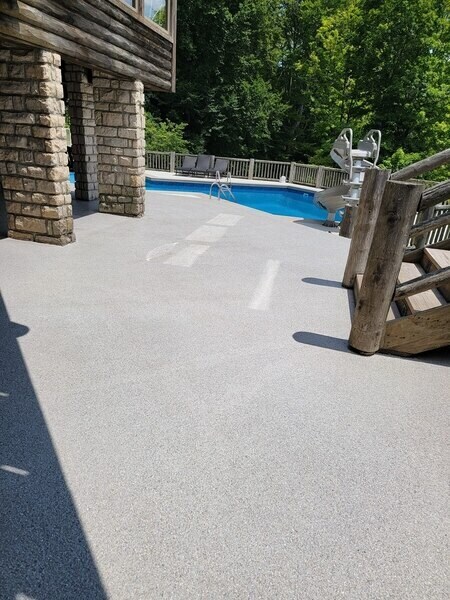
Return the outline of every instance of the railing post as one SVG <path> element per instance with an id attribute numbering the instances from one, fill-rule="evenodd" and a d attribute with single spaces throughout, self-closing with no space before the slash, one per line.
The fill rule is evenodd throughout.
<path id="1" fill-rule="evenodd" d="M 169 171 L 173 173 L 175 172 L 175 152 L 170 152 Z"/>
<path id="2" fill-rule="evenodd" d="M 324 167 L 319 165 L 316 175 L 315 187 L 322 187 L 323 178 L 324 174 Z"/>
<path id="3" fill-rule="evenodd" d="M 349 204 L 344 207 L 344 214 L 340 225 L 339 232 L 339 236 L 342 237 L 351 238 L 355 222 L 357 211 L 358 213 L 358 207 L 355 205 L 349 205 Z"/>
<path id="4" fill-rule="evenodd" d="M 251 158 L 249 162 L 248 179 L 253 179 L 254 171 L 254 162 L 255 162 L 253 158 Z"/>
<path id="5" fill-rule="evenodd" d="M 349 348 L 363 355 L 371 355 L 378 351 L 382 343 L 388 311 L 394 295 L 398 275 L 414 218 L 424 187 L 421 185 L 388 181 L 385 188 L 371 246 L 369 253 L 357 304 L 356 305 L 348 344 Z"/>
<path id="6" fill-rule="evenodd" d="M 371 245 L 378 216 L 385 186 L 390 174 L 388 170 L 370 169 L 365 174 L 364 181 L 362 186 L 360 198 L 352 233 L 352 238 L 342 283 L 345 288 L 353 288 L 355 277 L 357 273 L 364 273 L 366 267 L 367 259 Z"/>
<path id="7" fill-rule="evenodd" d="M 422 223 L 434 217 L 435 209 L 436 207 L 432 206 L 423 211 L 419 212 L 418 217 L 417 224 Z M 415 239 L 414 244 L 416 248 L 424 248 L 430 232 L 426 232 Z"/>
<path id="8" fill-rule="evenodd" d="M 291 162 L 290 165 L 289 178 L 288 176 L 289 183 L 293 183 L 295 178 L 295 174 L 296 164 L 295 162 Z"/>

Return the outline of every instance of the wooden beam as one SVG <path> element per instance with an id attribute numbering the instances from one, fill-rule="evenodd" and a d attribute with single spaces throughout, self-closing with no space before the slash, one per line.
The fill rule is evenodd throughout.
<path id="1" fill-rule="evenodd" d="M 424 210 L 439 203 L 449 199 L 450 197 L 450 180 L 448 180 L 443 182 L 439 183 L 432 187 L 427 189 L 422 195 L 422 199 L 419 206 L 419 210 Z"/>
<path id="2" fill-rule="evenodd" d="M 383 337 L 388 311 L 394 292 L 405 249 L 411 228 L 423 189 L 423 185 L 387 181 L 385 188 L 363 279 L 358 301 L 356 305 L 348 344 L 350 349 L 364 355 L 371 355 L 378 351 Z"/>
<path id="3" fill-rule="evenodd" d="M 162 69 L 148 61 L 141 58 L 132 53 L 112 44 L 107 45 L 97 36 L 77 28 L 51 16 L 32 6 L 28 6 L 27 3 L 20 0 L 16 0 L 16 2 L 14 10 L 5 9 L 5 13 L 20 19 L 24 22 L 42 29 L 48 32 L 62 36 L 69 41 L 73 41 L 82 46 L 103 53 L 107 51 L 109 59 L 116 59 L 135 67 L 140 71 L 149 73 L 155 78 L 155 82 L 161 82 L 159 86 L 164 80 L 171 81 L 171 73 L 170 69 Z"/>
<path id="4" fill-rule="evenodd" d="M 172 55 L 172 85 L 171 90 L 174 94 L 176 91 L 176 80 L 177 58 L 177 0 L 169 0 L 169 13 L 168 17 L 170 24 L 170 32 L 172 36 L 173 40 Z"/>
<path id="5" fill-rule="evenodd" d="M 385 186 L 390 174 L 388 170 L 370 169 L 365 175 L 352 235 L 352 239 L 343 278 L 342 285 L 347 288 L 353 288 L 355 277 L 357 273 L 364 273 L 369 252 L 373 237 L 375 226 L 377 220 Z"/>
<path id="6" fill-rule="evenodd" d="M 443 306 L 431 309 L 387 322 L 383 340 L 381 344 L 381 351 L 406 355 L 412 355 L 437 348 L 443 347 L 450 344 L 450 303 Z"/>
<path id="7" fill-rule="evenodd" d="M 450 209 L 449 212 L 442 215 L 415 225 L 411 228 L 410 238 L 414 238 L 420 235 L 433 230 L 450 224 Z"/>
<path id="8" fill-rule="evenodd" d="M 107 21 L 99 24 L 92 18 L 92 14 L 87 17 L 74 11 L 74 7 L 73 2 L 65 0 L 59 0 L 58 4 L 47 0 L 23 0 L 24 3 L 39 10 L 49 16 L 64 22 L 79 30 L 88 32 L 104 43 L 110 46 L 112 45 L 139 56 L 147 61 L 151 60 L 152 63 L 170 72 L 172 67 L 170 52 L 149 41 L 146 42 L 141 39 L 131 41 L 122 34 L 118 34 L 111 30 L 106 24 Z M 97 10 L 97 14 L 102 12 Z"/>
<path id="9" fill-rule="evenodd" d="M 405 253 L 403 260 L 403 262 L 419 262 L 423 256 L 424 248 L 419 248 L 417 249 L 411 250 Z M 437 249 L 450 250 L 450 238 L 447 239 L 428 246 L 426 248 L 433 249 Z"/>
<path id="10" fill-rule="evenodd" d="M 153 31 L 158 36 L 163 36 L 169 40 L 172 40 L 171 32 L 165 29 L 152 20 L 145 17 L 137 11 L 128 6 L 121 0 L 103 0 L 102 4 L 106 6 L 101 7 L 115 19 L 125 24 L 129 23 L 130 17 L 144 27 Z M 98 6 L 98 0 L 85 0 Z M 172 0 L 167 0 L 168 4 Z"/>
<path id="11" fill-rule="evenodd" d="M 450 147 L 440 152 L 408 166 L 392 174 L 391 180 L 400 181 L 404 181 L 433 170 L 445 164 L 450 163 Z"/>
<path id="12" fill-rule="evenodd" d="M 108 0 L 104 0 L 100 3 L 96 0 L 79 0 L 75 3 L 71 0 L 61 0 L 67 8 L 70 4 L 75 11 L 86 16 L 92 16 L 93 20 L 101 24 L 109 23 L 111 31 L 122 35 L 133 41 L 147 43 L 151 43 L 156 48 L 164 49 L 171 54 L 173 44 L 171 36 L 167 32 L 163 31 L 164 36 L 159 32 L 154 31 L 150 25 L 155 25 L 151 21 L 140 17 L 134 10 L 130 16 L 123 12 L 122 8 L 127 9 L 126 5 L 120 1 L 121 6 L 120 9 L 114 7 Z"/>
<path id="13" fill-rule="evenodd" d="M 0 33 L 11 39 L 44 48 L 60 54 L 70 60 L 74 57 L 82 64 L 117 75 L 119 74 L 124 78 L 139 79 L 144 83 L 162 91 L 169 91 L 171 86 L 170 81 L 163 80 L 148 72 L 136 68 L 122 61 L 113 59 L 108 56 L 73 41 L 31 25 L 7 16 L 2 16 L 0 23 Z"/>
<path id="14" fill-rule="evenodd" d="M 445 268 L 425 274 L 412 280 L 397 286 L 395 290 L 394 300 L 398 300 L 413 295 L 418 294 L 425 291 L 439 287 L 450 281 L 450 267 L 445 267 Z"/>

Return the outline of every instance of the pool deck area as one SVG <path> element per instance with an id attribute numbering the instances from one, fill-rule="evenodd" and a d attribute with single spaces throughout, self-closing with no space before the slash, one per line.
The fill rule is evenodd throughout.
<path id="1" fill-rule="evenodd" d="M 289 182 L 282 183 L 278 181 L 273 181 L 254 179 L 231 177 L 230 181 L 232 185 L 253 185 L 265 187 L 276 187 L 289 188 L 313 193 L 322 189 L 310 186 L 289 183 Z M 158 180 L 191 183 L 202 183 L 211 185 L 214 181 L 214 177 L 205 177 L 180 175 L 168 171 L 154 170 L 146 170 L 145 173 L 147 178 Z M 223 178 L 225 182 L 227 177 Z"/>
<path id="2" fill-rule="evenodd" d="M 448 597 L 449 431 L 450 355 L 443 350 L 408 360 L 379 354 L 367 359 L 347 351 L 352 296 L 340 285 L 350 242 L 312 221 L 271 215 L 238 204 L 208 199 L 207 195 L 146 192 L 146 216 L 136 219 L 92 212 L 88 206 L 74 203 L 77 242 L 62 248 L 7 239 L 0 239 L 0 517 L 1 521 L 0 596 L 6 600 L 139 600 L 168 599 L 243 600 L 443 600 Z"/>

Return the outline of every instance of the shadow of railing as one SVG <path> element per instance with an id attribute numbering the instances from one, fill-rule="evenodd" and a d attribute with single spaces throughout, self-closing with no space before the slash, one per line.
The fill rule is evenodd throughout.
<path id="1" fill-rule="evenodd" d="M 107 596 L 104 590 L 58 459 L 23 358 L 17 338 L 27 334 L 28 328 L 10 321 L 5 305 L 0 294 L 0 555 L 0 598 L 7 600 L 29 599 L 38 600 L 106 600 Z"/>
<path id="2" fill-rule="evenodd" d="M 313 277 L 305 277 L 301 280 L 306 283 L 325 287 L 330 287 L 334 288 L 343 289 L 342 286 L 341 282 L 338 281 L 319 278 Z"/>
<path id="3" fill-rule="evenodd" d="M 364 361 L 370 360 L 370 357 L 364 357 L 348 349 L 348 339 L 339 338 L 307 331 L 297 331 L 291 336 L 295 341 L 301 344 L 309 346 L 313 346 L 317 348 L 345 353 L 360 358 Z M 379 353 L 383 356 L 404 361 L 410 361 L 419 362 L 448 367 L 450 366 L 450 347 L 447 347 L 408 357 L 385 353 Z"/>

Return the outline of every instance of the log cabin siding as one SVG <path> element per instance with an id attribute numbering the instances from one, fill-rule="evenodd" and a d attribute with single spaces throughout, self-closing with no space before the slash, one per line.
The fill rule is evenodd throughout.
<path id="1" fill-rule="evenodd" d="M 115 76 L 141 80 L 147 90 L 170 91 L 174 89 L 175 50 L 174 29 L 176 0 L 170 0 L 171 32 L 166 32 L 150 21 L 132 13 L 125 4 L 123 10 L 118 1 L 109 0 L 34 0 L 0 0 L 0 37 L 6 41 L 26 44 L 57 52 L 68 61 L 108 72 Z"/>

